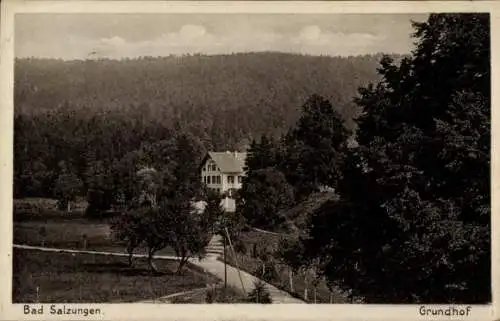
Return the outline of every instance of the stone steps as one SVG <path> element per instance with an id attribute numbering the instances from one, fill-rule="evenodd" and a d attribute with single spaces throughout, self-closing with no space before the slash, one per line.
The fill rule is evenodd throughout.
<path id="1" fill-rule="evenodd" d="M 219 235 L 214 235 L 205 249 L 206 253 L 206 258 L 215 259 L 216 259 L 222 256 L 224 252 L 224 247 L 222 239 L 223 238 Z"/>

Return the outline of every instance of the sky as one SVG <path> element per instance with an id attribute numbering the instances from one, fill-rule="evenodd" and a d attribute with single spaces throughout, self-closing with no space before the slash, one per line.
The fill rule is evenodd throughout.
<path id="1" fill-rule="evenodd" d="M 377 53 L 381 52 L 402 54 L 409 53 L 413 46 L 411 21 L 425 21 L 428 15 L 423 14 L 232 14 L 55 14 L 17 14 L 15 20 L 15 57 L 36 57 L 70 59 L 108 58 L 112 59 L 131 58 L 143 56 L 162 56 L 200 53 L 205 54 L 224 54 L 236 52 L 275 51 L 315 55 L 344 56 Z"/>

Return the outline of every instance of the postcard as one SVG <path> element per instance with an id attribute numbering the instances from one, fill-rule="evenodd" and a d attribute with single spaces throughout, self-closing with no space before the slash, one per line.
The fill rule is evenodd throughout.
<path id="1" fill-rule="evenodd" d="M 111 320 L 148 319 L 177 320 L 498 320 L 499 225 L 496 201 L 498 162 L 495 146 L 498 93 L 491 89 L 499 85 L 499 6 L 493 2 L 424 2 L 153 1 L 2 1 L 1 34 L 1 143 L 2 277 L 0 318 L 8 320 Z"/>

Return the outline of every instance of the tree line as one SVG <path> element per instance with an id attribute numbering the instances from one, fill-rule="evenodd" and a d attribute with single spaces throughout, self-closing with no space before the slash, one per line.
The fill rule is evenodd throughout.
<path id="1" fill-rule="evenodd" d="M 327 201 L 308 218 L 307 228 L 293 242 L 289 240 L 281 245 L 281 256 L 291 267 L 313 269 L 332 286 L 339 286 L 370 303 L 422 303 L 427 302 L 486 303 L 491 301 L 490 155 L 491 119 L 489 15 L 485 14 L 432 14 L 425 23 L 414 23 L 416 45 L 411 56 L 396 64 L 390 57 L 384 57 L 378 69 L 381 81 L 362 87 L 355 101 L 362 111 L 356 119 L 355 146 L 346 143 L 349 132 L 327 100 L 314 96 L 303 106 L 303 113 L 296 126 L 277 141 L 266 137 L 252 144 L 248 166 L 249 172 L 241 193 L 242 214 L 253 224 L 271 229 L 279 226 L 288 218 L 279 216 L 291 197 L 296 201 L 325 185 L 335 188 L 339 199 Z"/>
<path id="2" fill-rule="evenodd" d="M 189 134 L 201 142 L 205 150 L 244 150 L 253 138 L 265 134 L 278 135 L 287 131 L 300 115 L 299 106 L 314 92 L 336 102 L 335 107 L 350 127 L 355 126 L 351 119 L 357 112 L 352 99 L 358 87 L 379 77 L 375 70 L 379 56 L 337 57 L 319 57 L 274 53 L 251 53 L 214 56 L 197 56 L 109 60 L 66 61 L 51 59 L 18 59 L 15 63 L 14 176 L 15 197 L 39 196 L 56 197 L 56 183 L 61 171 L 60 163 L 64 162 L 83 184 L 79 194 L 85 196 L 90 184 L 86 172 L 97 166 L 109 167 L 130 153 L 140 149 L 142 144 L 150 144 L 167 139 L 180 132 Z"/>

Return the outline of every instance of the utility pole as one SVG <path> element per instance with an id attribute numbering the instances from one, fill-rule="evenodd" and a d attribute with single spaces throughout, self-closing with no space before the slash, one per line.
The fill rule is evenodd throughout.
<path id="1" fill-rule="evenodd" d="M 223 240 L 224 240 L 223 244 L 224 256 L 224 288 L 226 291 L 227 285 L 227 268 L 226 251 L 226 235 L 223 235 Z"/>

